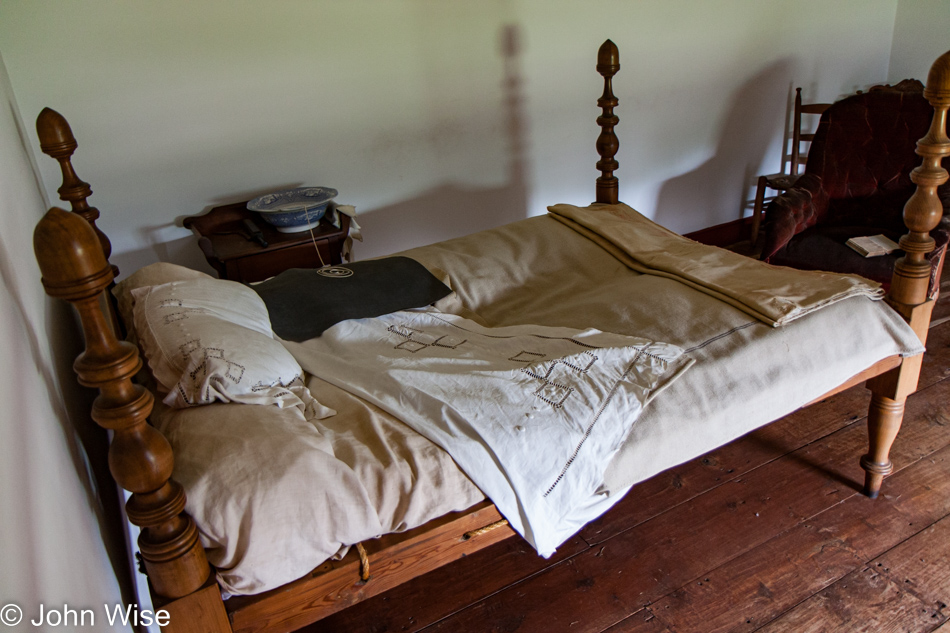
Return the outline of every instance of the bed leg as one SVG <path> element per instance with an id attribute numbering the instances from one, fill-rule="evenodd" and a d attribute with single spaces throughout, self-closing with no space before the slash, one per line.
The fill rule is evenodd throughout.
<path id="1" fill-rule="evenodd" d="M 212 576 L 202 588 L 188 595 L 157 607 L 165 611 L 168 615 L 167 621 L 168 625 L 162 627 L 162 633 L 232 633 L 232 628 L 221 597 L 220 589 Z"/>
<path id="2" fill-rule="evenodd" d="M 889 452 L 901 426 L 904 411 L 905 399 L 894 399 L 874 393 L 871 400 L 868 416 L 869 444 L 869 452 L 861 458 L 860 465 L 866 472 L 863 493 L 872 499 L 878 497 L 884 478 L 893 472 L 893 465 L 889 458 Z"/>
<path id="3" fill-rule="evenodd" d="M 883 479 L 893 471 L 893 466 L 889 458 L 890 449 L 902 425 L 905 404 L 907 397 L 916 391 L 923 355 L 920 354 L 912 357 L 904 358 L 900 366 L 869 380 L 866 386 L 872 393 L 868 414 L 869 452 L 861 458 L 860 463 L 866 474 L 864 492 L 869 498 L 876 498 L 880 491 Z M 932 305 L 917 306 L 917 319 L 924 313 L 928 316 Z M 912 317 L 910 320 L 912 325 L 918 320 Z"/>

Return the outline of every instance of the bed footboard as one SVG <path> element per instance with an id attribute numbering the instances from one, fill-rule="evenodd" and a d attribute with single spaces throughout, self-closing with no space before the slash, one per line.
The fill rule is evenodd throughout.
<path id="1" fill-rule="evenodd" d="M 79 215 L 53 207 L 40 222 L 34 231 L 34 247 L 47 294 L 73 303 L 79 313 L 86 342 L 85 350 L 75 361 L 74 368 L 82 385 L 100 389 L 93 405 L 92 417 L 100 426 L 115 431 L 109 450 L 109 468 L 117 483 L 133 494 L 126 505 L 130 522 L 142 528 L 138 544 L 152 587 L 157 595 L 173 599 L 191 594 L 203 586 L 210 576 L 210 569 L 193 520 L 185 512 L 185 494 L 181 485 L 171 478 L 173 463 L 172 449 L 164 437 L 146 422 L 153 406 L 153 395 L 132 379 L 142 366 L 136 346 L 118 340 L 100 304 L 102 293 L 113 282 L 113 272 L 104 255 L 100 241 L 90 224 Z M 218 593 L 217 600 L 222 616 L 224 610 Z"/>
<path id="2" fill-rule="evenodd" d="M 925 257 L 934 249 L 934 241 L 929 234 L 942 218 L 943 208 L 937 196 L 937 188 L 948 180 L 948 173 L 941 165 L 942 158 L 950 153 L 950 142 L 946 134 L 947 112 L 950 105 L 950 51 L 936 60 L 929 73 L 924 95 L 935 109 L 931 126 L 926 136 L 919 140 L 916 151 L 922 158 L 922 163 L 910 176 L 918 188 L 904 207 L 904 220 L 909 232 L 900 239 L 900 247 L 907 254 L 896 263 L 887 301 L 912 327 L 925 345 L 934 301 L 927 298 L 932 264 Z M 861 458 L 861 466 L 866 472 L 864 493 L 872 498 L 878 496 L 884 477 L 892 472 L 893 466 L 889 459 L 889 450 L 901 426 L 906 397 L 916 390 L 922 356 L 904 359 L 899 367 L 868 381 L 867 386 L 873 393 L 868 415 L 869 452 Z"/>

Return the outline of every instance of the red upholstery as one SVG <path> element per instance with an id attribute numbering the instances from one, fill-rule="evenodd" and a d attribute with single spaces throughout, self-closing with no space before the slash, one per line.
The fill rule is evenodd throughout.
<path id="1" fill-rule="evenodd" d="M 844 244 L 850 237 L 883 233 L 895 241 L 907 232 L 902 219 L 903 206 L 915 190 L 909 172 L 921 162 L 915 152 L 916 142 L 927 133 L 934 111 L 922 94 L 922 85 L 915 80 L 906 80 L 893 88 L 877 89 L 849 97 L 832 105 L 822 116 L 803 175 L 792 189 L 777 197 L 766 210 L 762 258 L 771 263 L 805 269 L 855 273 L 888 284 L 894 262 L 901 254 L 886 257 L 864 258 Z M 938 243 L 932 259 L 936 264 L 948 241 L 946 209 L 950 209 L 950 197 L 942 195 L 945 211 L 944 223 L 931 234 Z"/>

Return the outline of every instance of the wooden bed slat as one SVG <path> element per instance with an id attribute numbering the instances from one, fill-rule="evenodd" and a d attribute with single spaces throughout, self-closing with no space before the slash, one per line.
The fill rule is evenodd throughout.
<path id="1" fill-rule="evenodd" d="M 805 407 L 835 395 L 848 389 L 854 386 L 900 366 L 902 362 L 902 358 L 896 355 L 885 358 L 876 363 L 867 369 L 857 374 L 846 382 L 819 397 L 805 405 Z"/>
<path id="2" fill-rule="evenodd" d="M 268 632 L 279 633 L 292 631 L 401 584 L 436 568 L 512 536 L 516 533 L 507 525 L 470 539 L 463 539 L 462 534 L 498 521 L 501 517 L 494 505 L 485 501 L 464 512 L 447 515 L 418 528 L 399 534 L 390 534 L 364 543 L 370 559 L 371 578 L 366 583 L 360 582 L 360 561 L 354 547 L 341 561 L 328 561 L 303 578 L 275 590 L 254 596 L 233 597 L 225 603 L 234 633 Z"/>

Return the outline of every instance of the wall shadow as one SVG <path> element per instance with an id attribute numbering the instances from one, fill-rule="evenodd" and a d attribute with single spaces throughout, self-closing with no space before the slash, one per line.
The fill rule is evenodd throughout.
<path id="1" fill-rule="evenodd" d="M 42 325 L 32 321 L 18 288 L 17 268 L 6 251 L 0 248 L 0 286 L 7 290 L 5 294 L 20 325 L 30 352 L 30 358 L 17 361 L 35 370 L 49 396 L 48 403 L 53 414 L 51 423 L 59 427 L 71 467 L 85 495 L 85 504 L 92 510 L 112 569 L 124 600 L 134 600 L 131 573 L 126 552 L 122 517 L 116 485 L 109 470 L 107 457 L 109 444 L 106 431 L 93 421 L 90 414 L 95 392 L 79 385 L 72 367 L 73 362 L 83 350 L 83 336 L 78 325 L 75 311 L 66 302 L 46 299 L 45 331 Z M 48 363 L 43 351 L 44 345 L 40 335 L 41 331 L 47 336 L 51 357 Z M 29 446 L 22 446 L 22 454 L 28 457 L 31 453 Z M 18 423 L 30 423 L 27 419 Z M 34 543 L 35 548 L 43 545 Z"/>
<path id="2" fill-rule="evenodd" d="M 776 122 L 780 117 L 783 122 L 787 120 L 788 90 L 793 68 L 791 60 L 782 58 L 765 67 L 741 85 L 734 94 L 720 133 L 720 138 L 714 155 L 694 170 L 666 181 L 660 189 L 654 220 L 661 224 L 679 232 L 693 230 L 741 218 L 746 210 L 749 190 L 754 183 L 775 132 Z"/>
<path id="3" fill-rule="evenodd" d="M 506 182 L 501 187 L 491 188 L 467 187 L 452 183 L 437 186 L 413 198 L 360 213 L 358 220 L 370 242 L 354 247 L 357 258 L 373 257 L 469 234 L 527 217 L 528 211 L 528 191 L 525 146 L 526 128 L 522 90 L 523 82 L 519 60 L 522 50 L 520 29 L 513 24 L 502 27 L 499 37 L 499 49 L 503 64 L 504 125 L 503 130 L 508 145 Z"/>
<path id="4" fill-rule="evenodd" d="M 72 364 L 85 347 L 83 335 L 75 309 L 65 301 L 48 300 L 47 333 L 56 364 L 55 368 L 62 395 L 65 419 L 58 415 L 65 435 L 69 437 L 67 444 L 76 474 L 86 491 L 88 504 L 95 512 L 104 546 L 124 600 L 135 602 L 134 584 L 125 536 L 125 519 L 121 506 L 121 489 L 113 478 L 107 461 L 110 443 L 108 432 L 91 418 L 91 408 L 99 391 L 79 384 Z"/>
<path id="5" fill-rule="evenodd" d="M 498 159 L 507 161 L 506 180 L 500 187 L 481 188 L 449 183 L 437 186 L 416 197 L 359 214 L 364 233 L 374 236 L 373 250 L 358 247 L 357 255 L 368 257 L 452 238 L 524 218 L 528 211 L 528 192 L 525 147 L 526 126 L 520 60 L 522 53 L 520 29 L 513 25 L 503 26 L 499 34 L 498 47 L 503 66 L 503 132 L 508 151 Z M 87 416 L 94 392 L 79 387 L 71 370 L 72 358 L 82 350 L 82 338 L 70 308 L 64 304 L 55 307 L 50 318 L 55 325 L 50 328 L 51 343 L 58 352 L 58 374 L 75 415 L 61 415 L 64 428 L 73 417 L 73 430 L 92 466 L 91 476 L 81 477 L 87 490 L 89 503 L 99 508 L 97 515 L 112 565 L 127 600 L 133 601 L 130 574 L 127 563 L 118 497 L 112 492 L 115 485 L 108 472 L 106 455 L 108 446 L 104 431 Z M 172 222 L 138 228 L 149 246 L 112 255 L 111 260 L 125 276 L 157 260 L 171 262 L 215 274 L 204 258 L 193 235 L 162 242 L 154 236 L 172 226 L 180 226 L 185 216 L 179 216 Z M 205 214 L 213 207 L 253 198 L 272 191 L 302 185 L 295 182 L 255 190 L 228 194 L 211 201 L 200 213 Z M 77 471 L 84 471 L 86 460 L 74 444 L 73 459 Z"/>
<path id="6" fill-rule="evenodd" d="M 515 25 L 504 25 L 498 33 L 497 49 L 502 65 L 502 133 L 507 151 L 497 159 L 506 162 L 505 182 L 499 187 L 478 187 L 449 182 L 437 185 L 412 198 L 368 210 L 358 208 L 358 220 L 367 242 L 353 246 L 356 258 L 375 257 L 476 232 L 528 217 L 528 190 L 525 146 L 526 126 L 521 63 L 523 48 L 521 29 Z M 113 254 L 111 260 L 121 271 L 120 278 L 157 260 L 171 262 L 216 275 L 201 253 L 194 235 L 166 241 L 160 234 L 173 226 L 181 227 L 186 215 L 179 215 L 172 222 L 139 227 L 137 232 L 149 246 Z M 209 202 L 197 215 L 204 215 L 214 207 L 251 199 L 270 192 L 302 186 L 301 182 L 286 182 L 251 190 L 225 194 Z M 443 134 L 433 143 L 452 144 Z"/>
<path id="7" fill-rule="evenodd" d="M 181 238 L 160 242 L 156 240 L 150 240 L 150 245 L 142 248 L 113 254 L 109 261 L 120 269 L 119 280 L 124 279 L 141 268 L 158 261 L 172 263 L 214 276 L 218 275 L 206 260 L 197 244 L 197 237 L 191 234 Z M 173 225 L 162 225 L 148 229 L 153 231 L 167 228 Z"/>
<path id="8" fill-rule="evenodd" d="M 183 221 L 189 217 L 198 217 L 206 215 L 213 208 L 251 200 L 270 193 L 307 186 L 305 182 L 293 181 L 262 188 L 257 188 L 220 196 L 211 200 L 199 213 L 178 215 L 172 223 L 153 227 L 145 227 L 140 231 L 148 241 L 152 241 L 150 235 L 153 230 L 165 228 L 171 226 L 184 227 Z"/>

